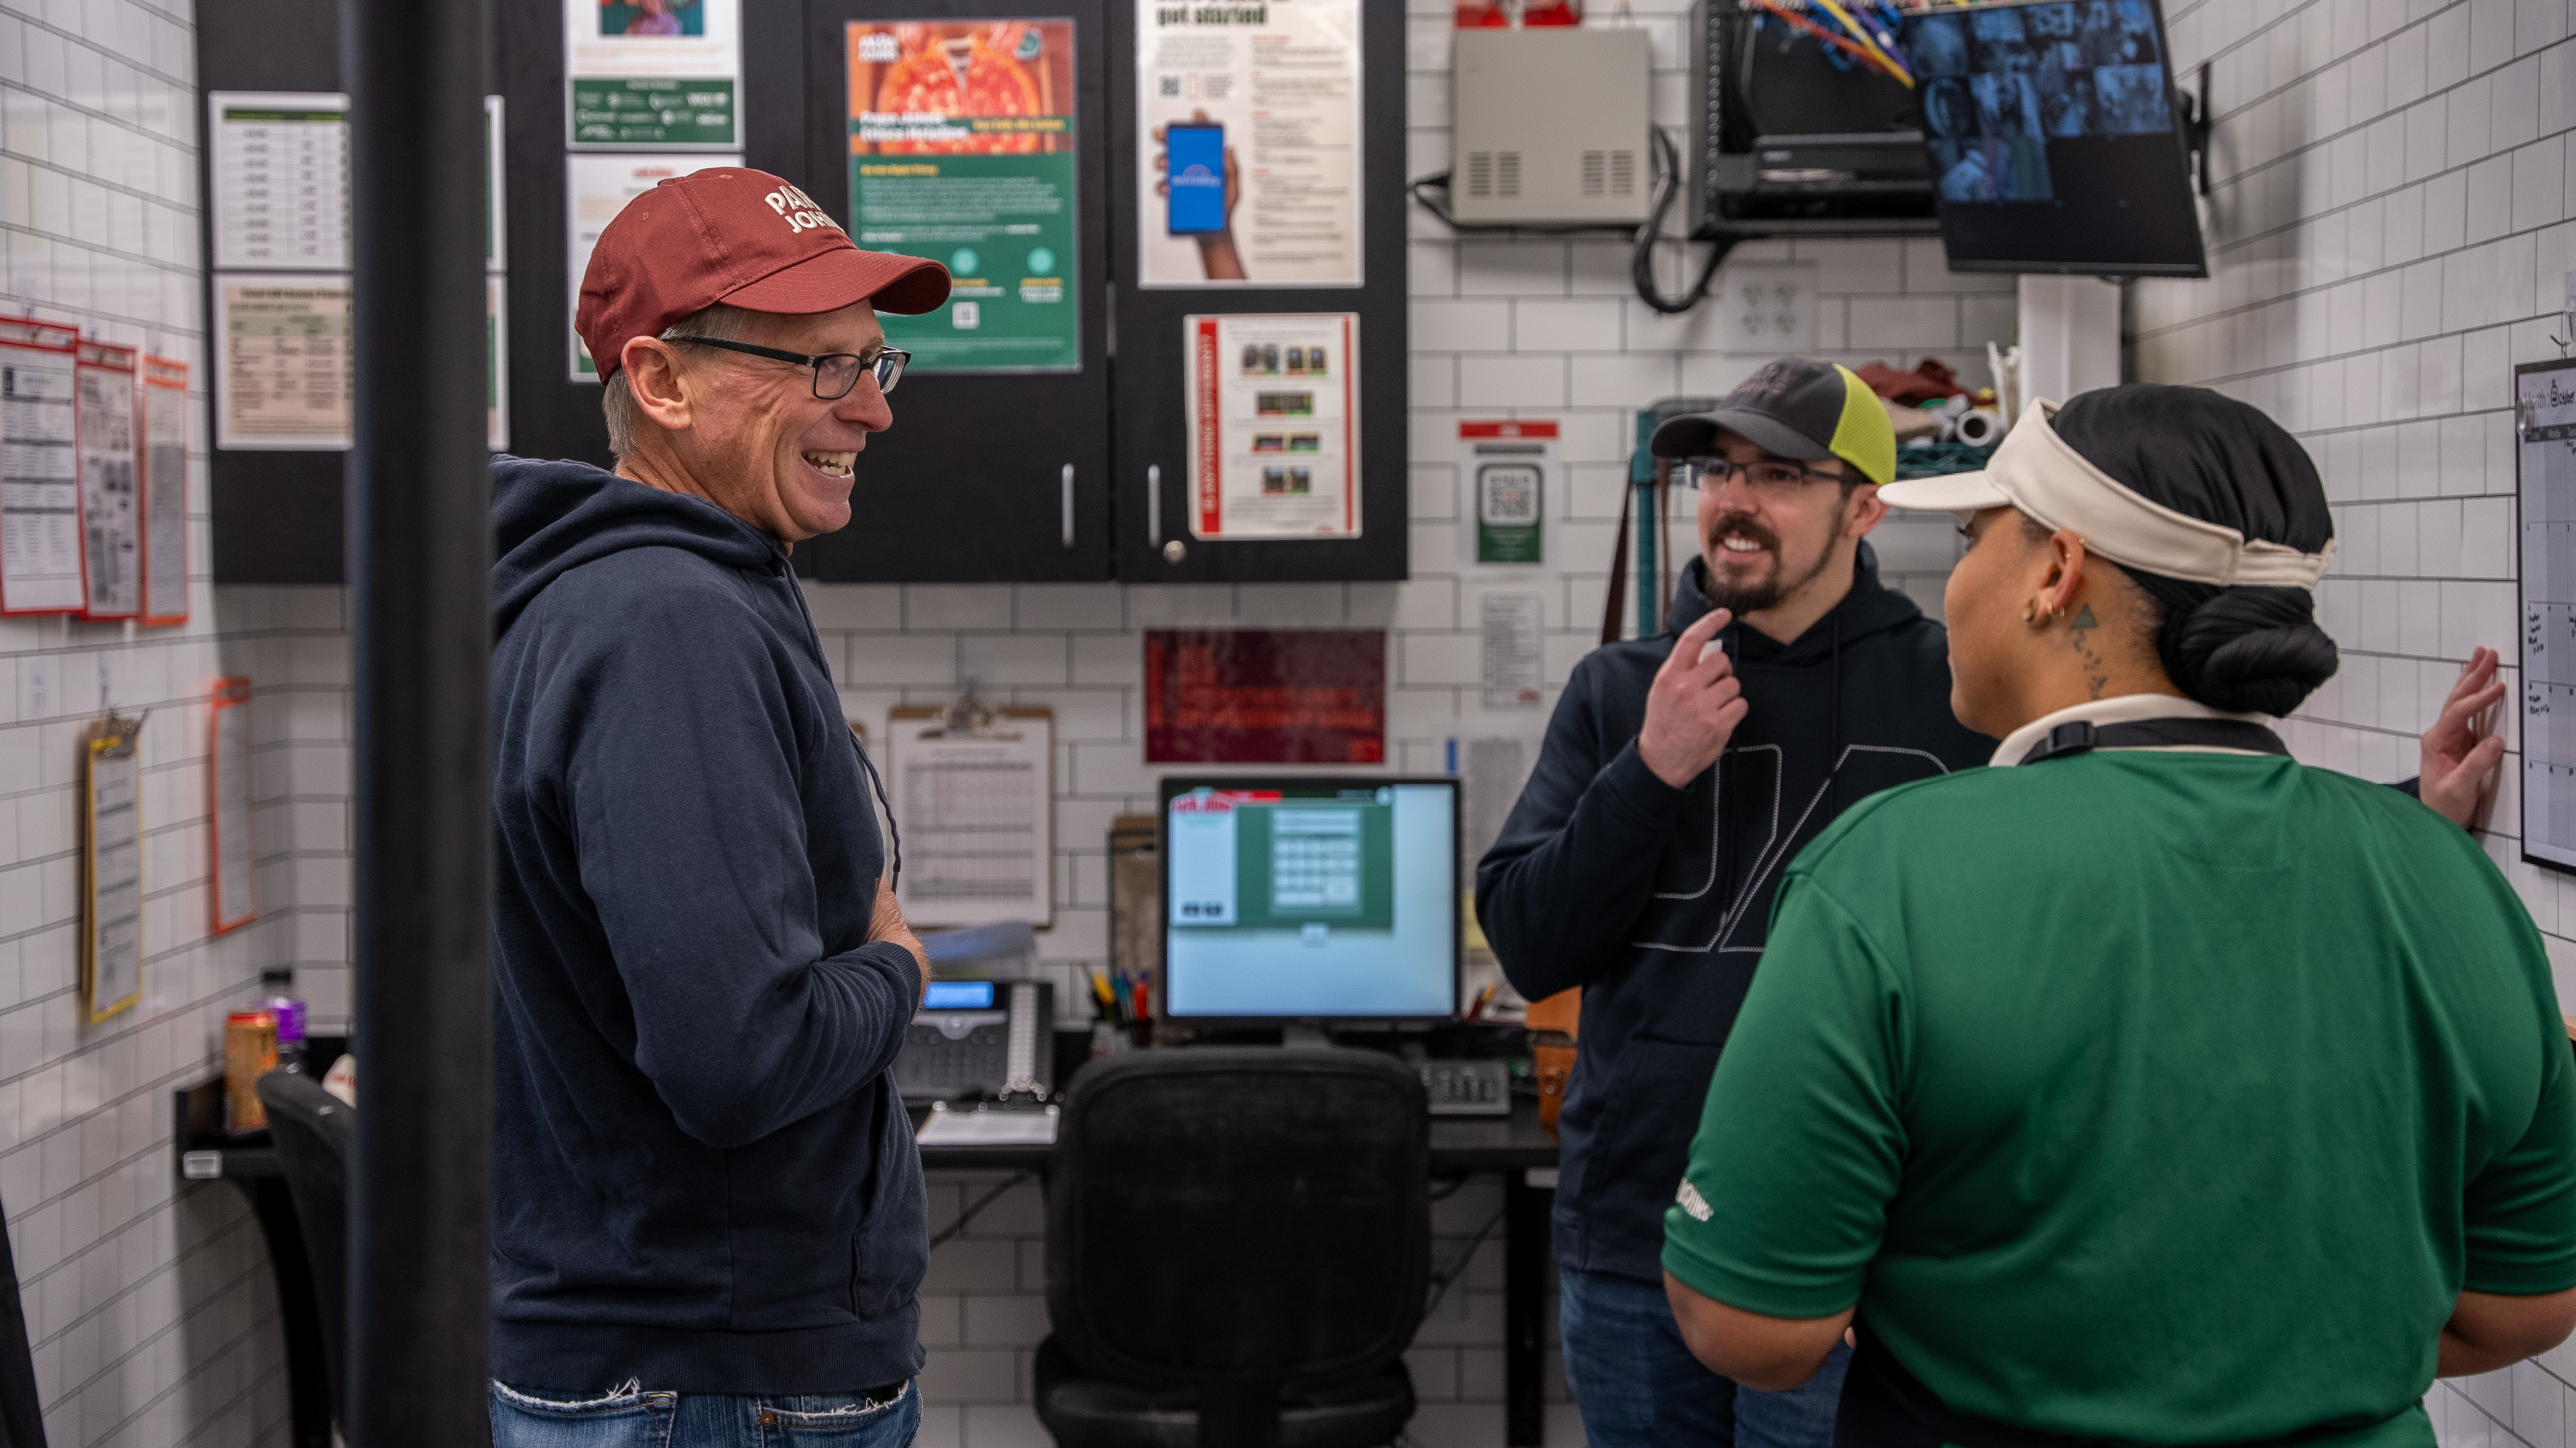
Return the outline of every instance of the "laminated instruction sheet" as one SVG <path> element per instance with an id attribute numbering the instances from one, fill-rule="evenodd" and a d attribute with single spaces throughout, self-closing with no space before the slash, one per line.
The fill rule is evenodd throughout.
<path id="1" fill-rule="evenodd" d="M 77 613 L 86 601 L 81 570 L 80 486 L 75 399 L 75 331 L 72 327 L 24 320 L 0 320 L 0 613 Z"/>
<path id="2" fill-rule="evenodd" d="M 218 91 L 207 94 L 214 269 L 332 270 L 348 268 L 350 199 L 347 95 L 339 93 Z"/>
<path id="3" fill-rule="evenodd" d="M 948 304 L 923 316 L 881 315 L 889 344 L 911 350 L 913 369 L 938 371 L 1075 371 L 1081 363 L 1077 257 L 1078 225 L 1073 22 L 1069 20 L 876 20 L 846 25 L 852 236 L 862 248 L 938 260 L 953 276 Z"/>
<path id="4" fill-rule="evenodd" d="M 1150 288 L 1242 285 L 1356 287 L 1362 284 L 1362 51 L 1359 0 L 1260 0 L 1260 4 L 1136 0 L 1137 228 L 1141 285 Z"/>
<path id="5" fill-rule="evenodd" d="M 335 450 L 351 447 L 353 374 L 351 283 L 348 275 L 237 274 L 215 277 L 216 445 L 220 449 Z"/>
<path id="6" fill-rule="evenodd" d="M 142 445 L 140 453 L 144 510 L 143 612 L 146 624 L 184 623 L 189 614 L 186 543 L 187 364 L 149 355 L 143 359 Z"/>
<path id="7" fill-rule="evenodd" d="M 1213 538 L 1352 538 L 1360 535 L 1356 313 L 1280 314 L 1185 317 L 1189 516 L 1194 537 Z"/>
<path id="8" fill-rule="evenodd" d="M 94 619 L 133 618 L 142 611 L 142 503 L 137 482 L 135 348 L 82 340 L 76 352 L 76 423 L 82 499 L 85 590 L 84 616 Z"/>

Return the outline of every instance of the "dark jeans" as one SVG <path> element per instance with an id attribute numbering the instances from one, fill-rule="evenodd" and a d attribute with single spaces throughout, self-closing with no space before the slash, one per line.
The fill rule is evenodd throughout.
<path id="1" fill-rule="evenodd" d="M 514 1388 L 495 1381 L 490 1396 L 494 1448 L 788 1448 L 908 1448 L 921 1417 L 917 1384 L 907 1383 L 891 1396 L 875 1400 L 861 1395 L 738 1396 L 650 1391 L 633 1382 L 603 1395 Z"/>
<path id="2" fill-rule="evenodd" d="M 1799 1388 L 1777 1394 L 1745 1388 L 1701 1366 L 1684 1343 L 1662 1286 L 1612 1274 L 1563 1269 L 1560 1273 L 1560 1327 L 1568 1385 L 1576 1400 L 1590 1448 L 1828 1448 L 1851 1350 L 1838 1344 L 1816 1375 Z"/>

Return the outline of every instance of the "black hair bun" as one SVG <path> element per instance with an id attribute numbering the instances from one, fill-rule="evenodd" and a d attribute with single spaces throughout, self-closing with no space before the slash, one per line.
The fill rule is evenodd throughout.
<path id="1" fill-rule="evenodd" d="M 2190 698 L 2223 711 L 2285 717 L 2338 670 L 2337 645 L 2314 621 L 2313 596 L 2303 588 L 2239 586 L 2214 590 L 2190 608 L 2169 606 L 2158 636 L 2158 653 L 2170 678 Z"/>

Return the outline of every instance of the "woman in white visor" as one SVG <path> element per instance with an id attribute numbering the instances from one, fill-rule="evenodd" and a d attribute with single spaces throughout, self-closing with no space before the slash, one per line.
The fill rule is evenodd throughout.
<path id="1" fill-rule="evenodd" d="M 2030 1448 L 2069 1442 L 2432 1444 L 2423 1398 L 2434 1376 L 2486 1372 L 2558 1344 L 2576 1324 L 2576 1078 L 2540 938 L 2512 889 L 2471 836 L 2388 788 L 2294 761 L 2268 726 L 2335 672 L 2336 648 L 2313 620 L 2313 591 L 2332 554 L 2331 521 L 2316 471 L 2295 440 L 2255 409 L 2204 390 L 2131 385 L 2031 408 L 1981 473 L 1887 485 L 1890 506 L 1955 511 L 1970 542 L 1946 589 L 1955 713 L 2002 742 L 1991 767 L 1891 789 L 1856 806 L 1794 861 L 1780 889 L 1766 958 L 1717 1070 L 1666 1237 L 1667 1287 L 1692 1350 L 1716 1372 L 1766 1390 L 1799 1382 L 1856 1325 L 1837 1443 Z"/>

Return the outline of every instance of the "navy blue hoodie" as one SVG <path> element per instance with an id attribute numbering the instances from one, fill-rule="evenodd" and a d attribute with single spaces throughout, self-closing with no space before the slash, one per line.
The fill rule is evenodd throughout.
<path id="1" fill-rule="evenodd" d="M 889 1071 L 918 998 L 919 971 L 904 947 L 867 939 L 883 860 L 866 773 L 797 583 L 775 542 L 707 502 L 652 489 L 583 464 L 500 458 L 494 464 L 495 502 L 496 1130 L 491 1359 L 494 1376 L 517 1387 L 596 1392 L 637 1377 L 646 1390 L 750 1394 L 840 1393 L 903 1381 L 921 1368 L 916 1289 L 926 1267 L 926 1203 L 917 1152 Z"/>
<path id="2" fill-rule="evenodd" d="M 1744 999 L 1763 947 L 1773 894 L 1785 863 L 1847 807 L 1875 790 L 1986 763 L 1996 745 L 1952 716 L 1945 632 L 1906 597 L 1879 584 L 1873 552 L 1862 543 L 1851 593 L 1788 645 L 1733 622 L 1719 636 L 1734 658 L 1750 709 L 1718 764 L 1681 790 L 1662 783 L 1635 749 L 1649 687 L 1680 632 L 1709 611 L 1698 558 L 1689 563 L 1661 636 L 1602 646 L 1577 665 L 1553 715 L 1536 769 L 1478 873 L 1478 917 L 1509 980 L 1530 1000 L 1584 986 L 1577 1064 L 1560 1115 L 1562 1165 L 1554 1212 L 1555 1255 L 1562 1265 L 1660 1282 L 1664 1214 L 1681 1179 L 1716 1061 Z"/>

